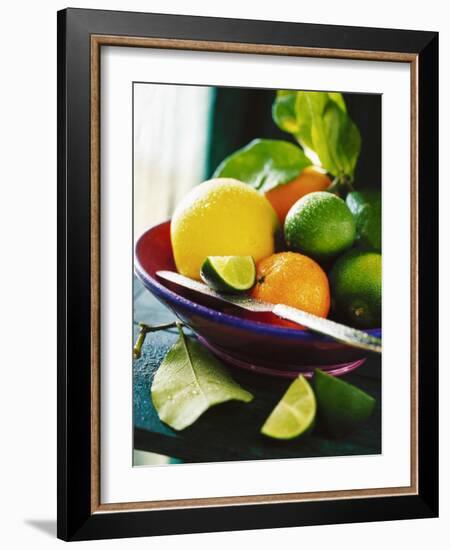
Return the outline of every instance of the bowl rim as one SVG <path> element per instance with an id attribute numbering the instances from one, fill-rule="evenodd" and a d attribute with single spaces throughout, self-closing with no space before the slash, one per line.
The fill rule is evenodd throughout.
<path id="1" fill-rule="evenodd" d="M 192 312 L 203 316 L 220 324 L 232 326 L 232 327 L 260 333 L 270 336 L 292 339 L 299 339 L 307 341 L 318 341 L 329 342 L 334 340 L 330 337 L 307 330 L 279 326 L 243 318 L 218 311 L 190 300 L 171 290 L 162 284 L 154 277 L 147 272 L 139 260 L 138 251 L 139 246 L 147 235 L 163 225 L 170 224 L 170 219 L 148 229 L 137 239 L 134 249 L 134 266 L 135 272 L 138 277 L 144 284 L 144 286 L 154 294 L 174 304 L 180 305 Z M 381 337 L 381 328 L 366 329 L 364 332 L 373 336 Z"/>

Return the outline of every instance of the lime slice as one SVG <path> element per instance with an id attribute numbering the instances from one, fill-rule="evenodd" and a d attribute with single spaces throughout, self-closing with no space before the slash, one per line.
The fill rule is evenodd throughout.
<path id="1" fill-rule="evenodd" d="M 255 263 L 252 256 L 209 256 L 203 263 L 201 269 L 201 277 L 210 287 L 219 292 L 240 292 L 248 290 L 253 286 L 255 282 L 256 272 Z"/>
<path id="2" fill-rule="evenodd" d="M 284 395 L 265 422 L 261 429 L 261 433 L 267 436 L 278 439 L 292 439 L 299 436 L 311 428 L 315 419 L 316 409 L 316 401 L 312 390 L 309 384 L 303 376 L 300 376 L 293 381 Z"/>
<path id="3" fill-rule="evenodd" d="M 320 418 L 323 420 L 330 432 L 336 435 L 340 435 L 352 431 L 367 419 L 373 411 L 376 401 L 374 398 L 356 387 L 338 378 L 336 378 L 316 368 L 314 379 L 314 386 Z"/>

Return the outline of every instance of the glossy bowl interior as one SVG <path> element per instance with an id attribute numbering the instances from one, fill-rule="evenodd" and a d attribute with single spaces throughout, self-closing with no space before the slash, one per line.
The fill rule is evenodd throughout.
<path id="1" fill-rule="evenodd" d="M 170 240 L 170 222 L 165 222 L 146 231 L 139 239 L 135 248 L 135 272 L 144 285 L 154 296 L 168 307 L 186 324 L 195 332 L 200 339 L 214 353 L 229 364 L 261 373 L 279 376 L 292 377 L 300 373 L 310 376 L 315 368 L 319 367 L 335 375 L 343 374 L 361 365 L 365 360 L 367 352 L 346 345 L 307 330 L 299 330 L 270 324 L 270 314 L 251 313 L 158 278 L 156 270 L 176 270 Z M 366 331 L 376 337 L 381 337 L 381 328 Z"/>

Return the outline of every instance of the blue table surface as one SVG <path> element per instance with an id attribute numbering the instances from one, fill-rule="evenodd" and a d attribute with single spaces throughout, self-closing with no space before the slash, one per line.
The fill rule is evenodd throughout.
<path id="1" fill-rule="evenodd" d="M 377 357 L 370 357 L 365 365 L 345 376 L 346 380 L 374 396 L 377 401 L 375 411 L 368 421 L 355 432 L 339 438 L 331 437 L 318 422 L 310 435 L 288 442 L 279 442 L 262 436 L 259 431 L 264 421 L 290 384 L 289 380 L 263 376 L 230 367 L 230 371 L 234 379 L 255 396 L 250 404 L 231 402 L 211 408 L 189 428 L 178 432 L 160 421 L 151 400 L 150 389 L 154 375 L 166 353 L 177 339 L 176 330 L 170 329 L 148 334 L 142 350 L 141 358 L 133 362 L 133 397 L 134 445 L 136 449 L 167 455 L 188 462 L 201 462 L 264 459 L 381 454 L 381 360 Z M 175 319 L 172 313 L 155 299 L 136 279 L 134 289 L 134 337 L 139 332 L 138 321 L 153 324 L 164 323 Z"/>

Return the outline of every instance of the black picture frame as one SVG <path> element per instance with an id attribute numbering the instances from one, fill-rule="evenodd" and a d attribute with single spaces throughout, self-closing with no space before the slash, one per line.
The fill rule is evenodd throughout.
<path id="1" fill-rule="evenodd" d="M 65 540 L 79 540 L 281 527 L 436 517 L 438 513 L 438 143 L 438 33 L 430 32 L 183 16 L 77 9 L 66 9 L 58 13 L 58 370 L 58 537 Z M 91 362 L 93 353 L 91 335 L 91 142 L 91 39 L 93 35 L 158 38 L 327 49 L 345 52 L 394 52 L 414 55 L 417 59 L 418 208 L 417 213 L 418 249 L 418 394 L 418 489 L 415 495 L 293 502 L 128 511 L 94 512 L 92 505 L 92 485 L 97 482 L 92 465 L 91 442 L 92 418 L 91 399 L 92 393 Z"/>

